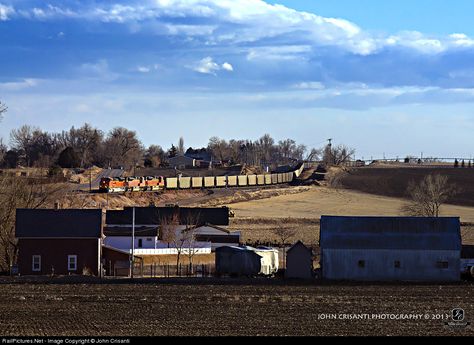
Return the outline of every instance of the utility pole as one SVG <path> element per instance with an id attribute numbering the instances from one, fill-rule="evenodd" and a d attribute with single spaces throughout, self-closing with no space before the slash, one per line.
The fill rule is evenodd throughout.
<path id="1" fill-rule="evenodd" d="M 132 246 L 131 250 L 130 267 L 130 276 L 133 280 L 134 276 L 134 248 L 135 230 L 135 207 L 133 207 L 132 210 Z"/>
<path id="2" fill-rule="evenodd" d="M 91 182 L 92 176 L 92 171 L 93 170 L 89 169 L 89 190 L 91 194 L 92 190 L 92 180 Z"/>

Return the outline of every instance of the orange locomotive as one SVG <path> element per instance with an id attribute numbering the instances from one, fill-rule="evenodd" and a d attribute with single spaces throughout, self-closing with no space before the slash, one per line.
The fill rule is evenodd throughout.
<path id="1" fill-rule="evenodd" d="M 112 193 L 115 192 L 138 191 L 154 191 L 164 189 L 165 183 L 164 177 L 160 176 L 148 176 L 144 177 L 105 177 L 101 178 L 99 186 L 99 191 L 102 192 Z"/>

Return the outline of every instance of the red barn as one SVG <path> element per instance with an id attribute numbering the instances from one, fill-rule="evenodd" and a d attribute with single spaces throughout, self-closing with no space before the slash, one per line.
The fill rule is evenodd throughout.
<path id="1" fill-rule="evenodd" d="M 62 275 L 90 273 L 97 276 L 100 270 L 102 225 L 102 209 L 17 209 L 16 216 L 16 236 L 18 240 L 18 267 L 20 275 L 31 275 L 58 274 Z"/>

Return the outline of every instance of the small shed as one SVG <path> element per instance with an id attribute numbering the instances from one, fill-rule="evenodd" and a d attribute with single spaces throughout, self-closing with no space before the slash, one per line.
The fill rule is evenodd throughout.
<path id="1" fill-rule="evenodd" d="M 301 241 L 297 241 L 287 252 L 286 259 L 286 263 L 285 278 L 293 279 L 309 279 L 313 278 L 313 256 L 312 249 L 307 247 Z"/>
<path id="2" fill-rule="evenodd" d="M 217 248 L 215 253 L 216 267 L 216 273 L 220 275 L 229 274 L 229 275 L 250 276 L 254 276 L 259 274 L 261 270 L 261 256 L 256 253 L 252 250 L 246 247 L 227 246 Z"/>
<path id="3" fill-rule="evenodd" d="M 278 250 L 270 247 L 260 246 L 256 248 L 249 247 L 249 249 L 254 251 L 257 254 L 261 256 L 261 268 L 260 273 L 264 275 L 271 275 L 277 273 L 279 265 L 278 254 Z"/>
<path id="4" fill-rule="evenodd" d="M 260 247 L 256 248 L 248 246 L 224 246 L 215 249 L 216 265 L 216 272 L 219 274 L 242 275 L 253 276 L 261 274 L 262 275 L 272 275 L 278 271 L 278 251 L 275 249 L 267 247 Z"/>

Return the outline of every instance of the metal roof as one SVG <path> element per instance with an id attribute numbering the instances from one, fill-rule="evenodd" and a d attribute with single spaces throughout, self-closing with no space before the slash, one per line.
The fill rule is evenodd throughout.
<path id="1" fill-rule="evenodd" d="M 157 225 L 161 223 L 161 220 L 172 216 L 175 214 L 179 216 L 180 224 L 186 224 L 190 219 L 200 225 L 206 224 L 221 225 L 229 225 L 229 210 L 227 207 L 213 208 L 198 208 L 176 207 L 135 207 L 135 224 L 140 225 Z M 122 210 L 111 210 L 106 212 L 106 225 L 124 225 L 132 223 L 132 207 L 127 207 Z"/>
<path id="2" fill-rule="evenodd" d="M 79 238 L 101 238 L 102 216 L 102 209 L 96 209 L 16 209 L 16 237 L 19 238 L 31 237 L 36 238 Z"/>
<path id="3" fill-rule="evenodd" d="M 306 246 L 302 241 L 299 240 L 291 246 L 287 251 L 287 253 L 288 253 L 296 248 L 302 248 L 302 249 L 307 251 L 312 254 L 312 249 Z"/>
<path id="4" fill-rule="evenodd" d="M 324 249 L 395 249 L 452 250 L 461 250 L 460 219 L 453 217 L 427 218 L 409 217 L 355 217 L 321 216 L 320 247 Z"/>

